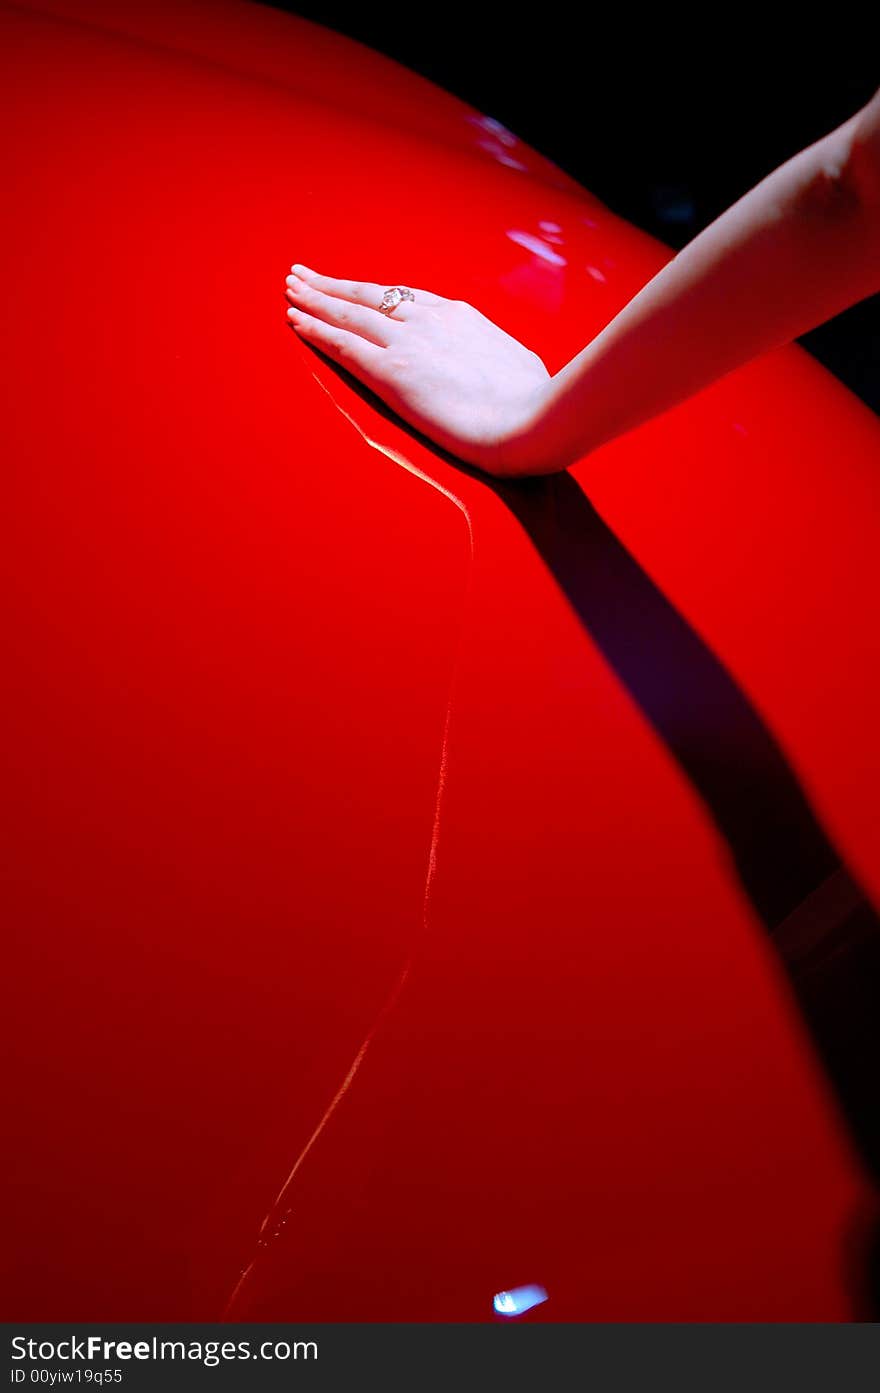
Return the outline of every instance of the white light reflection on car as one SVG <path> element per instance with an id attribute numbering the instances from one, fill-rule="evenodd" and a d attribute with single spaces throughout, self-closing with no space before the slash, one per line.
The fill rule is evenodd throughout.
<path id="1" fill-rule="evenodd" d="M 511 1317 L 523 1314 L 548 1299 L 548 1293 L 541 1285 L 530 1284 L 497 1293 L 493 1299 L 493 1306 L 496 1313 L 507 1317 Z"/>
<path id="2" fill-rule="evenodd" d="M 508 238 L 517 244 L 553 265 L 561 267 L 567 264 L 566 259 L 557 252 L 542 239 L 528 232 L 514 229 L 507 232 Z"/>

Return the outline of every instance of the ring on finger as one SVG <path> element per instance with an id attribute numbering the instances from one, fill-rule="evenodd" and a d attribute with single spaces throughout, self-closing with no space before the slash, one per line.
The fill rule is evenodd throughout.
<path id="1" fill-rule="evenodd" d="M 381 313 L 389 316 L 404 300 L 415 301 L 414 293 L 409 288 L 401 286 L 393 286 L 384 291 L 381 302 L 378 308 Z"/>

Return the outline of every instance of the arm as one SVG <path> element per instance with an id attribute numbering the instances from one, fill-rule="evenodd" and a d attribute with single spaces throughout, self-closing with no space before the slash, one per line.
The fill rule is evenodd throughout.
<path id="1" fill-rule="evenodd" d="M 786 343 L 880 288 L 880 91 L 867 106 L 840 127 L 775 170 L 674 257 L 584 349 L 551 379 L 540 359 L 469 305 L 419 290 L 388 316 L 378 313 L 383 287 L 373 283 L 334 280 L 297 265 L 287 279 L 288 317 L 298 334 L 352 371 L 409 422 L 461 458 L 499 476 L 557 472 L 609 440 L 674 405 L 759 354 Z"/>
<path id="2" fill-rule="evenodd" d="M 546 395 L 540 433 L 546 457 L 560 467 L 675 404 L 763 352 L 781 346 L 880 288 L 880 91 L 865 109 L 845 124 L 774 171 L 692 241 L 648 283 L 592 342 L 554 377 Z"/>

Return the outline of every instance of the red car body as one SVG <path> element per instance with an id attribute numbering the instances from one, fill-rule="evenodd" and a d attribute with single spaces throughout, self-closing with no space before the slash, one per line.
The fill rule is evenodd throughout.
<path id="1" fill-rule="evenodd" d="M 5 304 L 7 309 L 5 818 L 10 1036 L 6 1319 L 492 1320 L 494 1293 L 539 1282 L 550 1298 L 528 1317 L 556 1321 L 843 1321 L 861 1318 L 874 1202 L 870 1010 L 880 876 L 880 667 L 877 622 L 880 432 L 875 416 L 796 346 L 767 356 L 557 476 L 502 484 L 441 454 L 290 332 L 283 280 L 292 263 L 469 300 L 559 369 L 670 256 L 507 131 L 388 59 L 311 23 L 242 2 L 49 0 L 0 9 L 8 126 Z"/>

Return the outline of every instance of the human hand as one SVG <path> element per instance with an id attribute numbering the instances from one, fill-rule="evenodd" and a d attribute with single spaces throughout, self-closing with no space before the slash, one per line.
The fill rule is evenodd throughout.
<path id="1" fill-rule="evenodd" d="M 541 458 L 540 423 L 550 375 L 540 358 L 470 305 L 416 289 L 413 300 L 403 299 L 390 314 L 379 311 L 385 287 L 377 284 L 328 278 L 298 264 L 286 279 L 289 322 L 299 335 L 353 374 L 409 423 L 454 455 L 497 476 L 554 472 L 564 466 Z"/>

